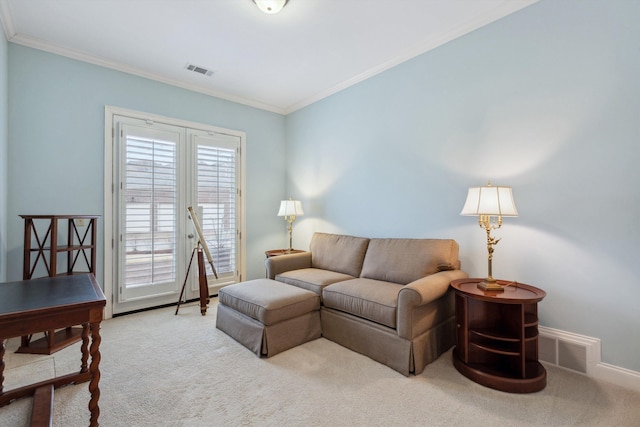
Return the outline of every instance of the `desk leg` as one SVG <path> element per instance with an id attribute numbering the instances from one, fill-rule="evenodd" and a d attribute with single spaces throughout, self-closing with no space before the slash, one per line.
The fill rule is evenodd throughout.
<path id="1" fill-rule="evenodd" d="M 5 351 L 5 339 L 1 337 L 0 338 L 0 397 L 3 393 L 3 386 L 4 378 L 3 374 L 5 367 L 4 359 Z"/>
<path id="2" fill-rule="evenodd" d="M 81 355 L 82 353 L 80 373 L 84 373 L 88 372 L 89 343 L 89 337 L 90 327 L 89 323 L 82 324 L 82 328 L 83 328 L 81 337 L 82 341 L 81 348 Z"/>
<path id="3" fill-rule="evenodd" d="M 100 396 L 99 384 L 100 376 L 99 365 L 101 357 L 99 350 L 99 346 L 101 341 L 100 332 L 100 322 L 91 323 L 91 335 L 92 339 L 90 351 L 91 357 L 91 363 L 89 368 L 90 378 L 89 389 L 91 397 L 88 407 L 91 414 L 90 423 L 90 427 L 98 427 L 98 419 L 100 412 L 98 405 L 98 401 Z"/>

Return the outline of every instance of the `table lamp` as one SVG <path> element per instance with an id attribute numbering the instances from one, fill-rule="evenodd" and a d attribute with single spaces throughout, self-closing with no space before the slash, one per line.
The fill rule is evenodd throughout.
<path id="1" fill-rule="evenodd" d="M 491 236 L 491 230 L 500 228 L 502 224 L 502 217 L 517 217 L 518 215 L 514 201 L 511 187 L 501 186 L 492 186 L 490 182 L 484 187 L 473 187 L 469 188 L 466 200 L 463 208 L 460 214 L 466 216 L 477 216 L 480 227 L 485 229 L 487 237 L 488 263 L 488 277 L 476 286 L 485 291 L 503 291 L 503 289 L 492 276 L 492 263 L 494 247 L 500 240 Z"/>
<path id="2" fill-rule="evenodd" d="M 279 209 L 278 216 L 283 216 L 288 223 L 289 241 L 289 246 L 288 251 L 289 253 L 293 250 L 292 245 L 292 225 L 295 220 L 297 216 L 301 216 L 305 214 L 304 213 L 300 201 L 294 200 L 288 199 L 290 200 L 282 200 Z"/>

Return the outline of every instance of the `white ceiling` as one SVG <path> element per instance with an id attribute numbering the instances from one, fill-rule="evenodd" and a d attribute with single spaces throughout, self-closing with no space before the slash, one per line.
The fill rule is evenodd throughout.
<path id="1" fill-rule="evenodd" d="M 536 2 L 538 0 L 291 0 L 278 15 L 265 15 L 249 0 L 0 0 L 0 18 L 9 41 L 134 74 L 282 114 L 289 113 Z M 210 78 L 187 70 L 186 64 L 194 64 L 215 71 Z"/>

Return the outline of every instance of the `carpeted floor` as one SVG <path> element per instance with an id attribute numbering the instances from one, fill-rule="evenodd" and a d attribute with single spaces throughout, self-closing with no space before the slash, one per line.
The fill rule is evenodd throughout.
<path id="1" fill-rule="evenodd" d="M 526 395 L 509 394 L 482 387 L 459 374 L 451 364 L 451 350 L 427 367 L 421 375 L 405 377 L 387 367 L 322 338 L 267 359 L 261 359 L 214 327 L 217 299 L 213 298 L 206 316 L 202 317 L 196 304 L 182 305 L 178 316 L 174 315 L 175 308 L 166 308 L 110 319 L 102 323 L 100 422 L 103 426 L 354 426 L 640 426 L 640 393 L 629 390 L 548 365 L 548 386 L 540 392 Z M 62 374 L 78 370 L 80 363 L 79 343 L 50 356 L 37 356 L 12 353 L 20 342 L 14 338 L 7 343 L 5 379 L 5 390 L 55 373 Z M 55 390 L 54 427 L 88 426 L 88 387 L 86 383 Z M 31 399 L 26 397 L 0 409 L 0 427 L 26 426 L 29 422 Z"/>

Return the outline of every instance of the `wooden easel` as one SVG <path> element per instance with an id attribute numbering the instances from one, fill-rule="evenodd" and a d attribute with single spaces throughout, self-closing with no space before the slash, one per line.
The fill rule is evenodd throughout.
<path id="1" fill-rule="evenodd" d="M 198 268 L 198 275 L 200 299 L 200 309 L 202 316 L 206 315 L 209 301 L 208 285 L 207 281 L 203 250 L 199 241 L 198 245 L 193 249 L 183 285 L 177 305 L 175 315 L 177 315 L 182 301 L 189 274 L 195 253 L 197 252 Z"/>

